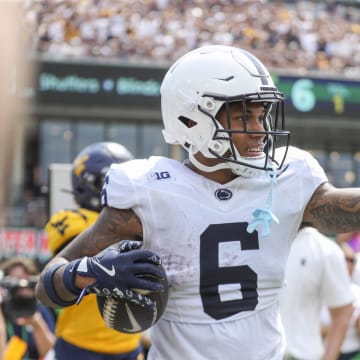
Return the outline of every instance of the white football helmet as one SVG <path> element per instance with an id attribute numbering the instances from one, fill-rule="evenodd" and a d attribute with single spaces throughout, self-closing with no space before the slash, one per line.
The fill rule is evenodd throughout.
<path id="1" fill-rule="evenodd" d="M 285 96 L 277 90 L 267 69 L 255 56 L 244 50 L 229 46 L 213 45 L 196 49 L 184 55 L 171 66 L 164 78 L 160 88 L 162 113 L 164 125 L 163 134 L 166 142 L 170 144 L 180 144 L 188 151 L 190 160 L 196 167 L 203 171 L 209 172 L 229 167 L 235 174 L 247 177 L 256 176 L 262 170 L 270 170 L 276 167 L 281 168 L 287 152 L 279 162 L 275 162 L 275 151 L 279 136 L 283 137 L 286 148 L 289 144 L 289 132 L 284 130 L 284 117 L 283 104 Z M 263 102 L 269 110 L 265 123 L 265 140 L 266 144 L 262 156 L 252 157 L 244 157 L 239 154 L 231 139 L 234 130 L 224 128 L 216 118 L 218 112 L 224 105 L 236 101 L 242 102 L 245 110 L 246 103 L 250 101 Z M 208 158 L 218 158 L 226 161 L 210 167 L 199 162 L 194 156 L 198 151 Z M 244 123 L 244 132 L 248 132 Z M 193 120 L 190 127 L 188 120 Z"/>

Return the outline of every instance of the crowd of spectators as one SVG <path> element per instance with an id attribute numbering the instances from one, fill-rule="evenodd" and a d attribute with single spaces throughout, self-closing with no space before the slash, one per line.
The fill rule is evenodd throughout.
<path id="1" fill-rule="evenodd" d="M 318 70 L 352 76 L 360 71 L 360 6 L 340 4 L 334 1 L 219 0 L 46 0 L 24 0 L 26 34 L 29 38 L 29 43 L 34 52 L 57 57 L 98 57 L 119 60 L 158 63 L 168 63 L 179 57 L 190 49 L 211 43 L 218 43 L 237 46 L 250 50 L 272 69 L 305 71 Z"/>

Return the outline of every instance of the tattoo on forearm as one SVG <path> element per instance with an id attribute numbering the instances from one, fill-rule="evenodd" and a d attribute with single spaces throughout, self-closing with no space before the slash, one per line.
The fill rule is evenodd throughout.
<path id="1" fill-rule="evenodd" d="M 86 255 L 88 256 L 96 254 L 105 248 L 122 240 L 142 240 L 142 228 L 140 220 L 135 213 L 129 210 L 110 210 L 110 209 L 106 211 L 106 215 L 101 215 L 95 225 L 78 236 L 77 240 L 70 245 L 71 250 L 65 249 L 64 256 L 68 258 L 71 254 L 71 257 L 80 257 Z"/>
<path id="2" fill-rule="evenodd" d="M 326 204 L 326 205 L 319 206 L 319 207 L 312 210 L 311 212 L 315 219 L 316 218 L 321 218 L 329 216 L 331 213 L 331 209 L 332 211 L 330 204 Z"/>
<path id="3" fill-rule="evenodd" d="M 352 191 L 349 189 L 342 189 L 342 190 L 331 191 L 331 196 L 324 191 L 318 191 L 311 201 L 312 206 L 311 213 L 316 222 L 317 223 L 321 222 L 321 227 L 330 232 L 348 232 L 360 229 L 360 193 L 357 197 L 357 192 Z"/>
<path id="4" fill-rule="evenodd" d="M 108 217 L 107 218 L 107 226 L 109 230 L 110 231 L 116 233 L 120 225 L 120 227 L 129 226 L 129 223 L 134 220 L 136 216 L 133 212 L 127 211 L 119 211 L 115 212 L 110 212 Z"/>

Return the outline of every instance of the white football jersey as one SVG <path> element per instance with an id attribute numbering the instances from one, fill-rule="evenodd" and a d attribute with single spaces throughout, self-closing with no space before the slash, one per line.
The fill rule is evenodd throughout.
<path id="1" fill-rule="evenodd" d="M 219 184 L 196 173 L 178 161 L 161 157 L 151 157 L 145 160 L 135 160 L 120 164 L 114 164 L 109 171 L 103 193 L 103 203 L 108 206 L 121 209 L 132 208 L 142 221 L 144 246 L 161 256 L 170 284 L 168 305 L 161 319 L 152 329 L 152 346 L 148 358 L 169 360 L 186 359 L 198 360 L 225 359 L 267 360 L 281 359 L 284 346 L 283 335 L 278 306 L 279 293 L 282 286 L 286 262 L 291 242 L 294 238 L 302 221 L 303 212 L 315 189 L 327 180 L 325 173 L 314 158 L 308 153 L 296 148 L 290 148 L 283 168 L 278 174 L 272 195 L 272 211 L 279 220 L 279 225 L 273 221 L 270 236 L 261 236 L 261 227 L 249 235 L 246 228 L 253 218 L 253 210 L 266 207 L 271 187 L 270 177 L 265 172 L 257 178 L 238 177 L 226 184 Z"/>

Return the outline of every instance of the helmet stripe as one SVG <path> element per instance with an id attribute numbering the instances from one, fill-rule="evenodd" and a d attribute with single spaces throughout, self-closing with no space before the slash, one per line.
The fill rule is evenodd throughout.
<path id="1" fill-rule="evenodd" d="M 254 65 L 258 71 L 259 72 L 259 76 L 261 79 L 263 85 L 269 85 L 268 76 L 263 65 L 262 64 L 255 56 L 245 50 L 239 49 Z"/>

